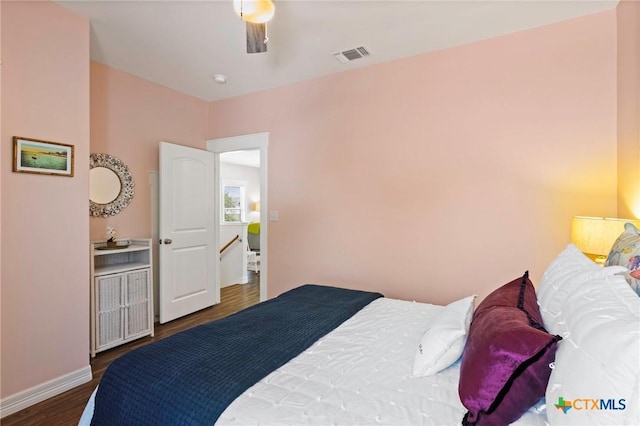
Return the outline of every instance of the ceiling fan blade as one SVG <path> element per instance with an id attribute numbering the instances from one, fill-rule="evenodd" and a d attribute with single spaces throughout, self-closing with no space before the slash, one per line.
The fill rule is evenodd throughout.
<path id="1" fill-rule="evenodd" d="M 266 23 L 254 23 L 246 22 L 246 41 L 247 53 L 261 53 L 267 51 L 267 46 Z"/>

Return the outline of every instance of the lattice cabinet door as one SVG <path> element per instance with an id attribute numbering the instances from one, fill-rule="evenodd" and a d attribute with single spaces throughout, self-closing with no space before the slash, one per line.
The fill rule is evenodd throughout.
<path id="1" fill-rule="evenodd" d="M 124 321 L 123 309 L 124 303 L 124 297 L 123 286 L 125 277 L 124 274 L 113 274 L 111 275 L 97 277 L 95 281 L 97 300 L 97 321 L 96 325 L 97 341 L 97 350 L 101 350 L 110 347 L 115 346 L 123 342 L 125 338 L 123 325 Z"/>
<path id="2" fill-rule="evenodd" d="M 126 312 L 126 317 L 125 338 L 131 338 L 136 336 L 149 334 L 152 323 L 151 306 L 152 306 L 150 286 L 149 269 L 134 271 L 126 274 L 127 301 Z"/>

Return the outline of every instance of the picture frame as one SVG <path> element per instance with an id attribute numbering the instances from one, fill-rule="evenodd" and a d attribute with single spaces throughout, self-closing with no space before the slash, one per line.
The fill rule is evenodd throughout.
<path id="1" fill-rule="evenodd" d="M 14 136 L 13 139 L 14 144 L 13 171 L 17 172 L 41 174 L 55 175 L 73 177 L 74 173 L 74 145 L 36 139 Z"/>

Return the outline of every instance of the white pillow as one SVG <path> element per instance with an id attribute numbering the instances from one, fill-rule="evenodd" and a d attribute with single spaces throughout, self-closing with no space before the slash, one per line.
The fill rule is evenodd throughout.
<path id="1" fill-rule="evenodd" d="M 544 274 L 536 290 L 537 297 L 543 322 L 546 329 L 551 334 L 562 335 L 566 331 L 563 323 L 559 318 L 568 296 L 583 286 L 585 282 L 595 279 L 606 277 L 626 271 L 625 267 L 614 266 L 602 268 L 588 258 L 573 244 L 569 244 L 550 264 Z"/>
<path id="2" fill-rule="evenodd" d="M 413 375 L 418 377 L 434 375 L 448 367 L 460 358 L 464 349 L 472 316 L 473 316 L 475 295 L 455 301 L 449 304 L 435 317 L 419 343 L 414 360 Z"/>
<path id="3" fill-rule="evenodd" d="M 563 340 L 559 342 L 555 362 L 546 390 L 547 418 L 551 425 L 584 425 L 591 424 L 614 425 L 640 425 L 640 300 L 622 275 L 609 275 L 586 280 L 565 294 L 555 321 L 563 330 Z"/>

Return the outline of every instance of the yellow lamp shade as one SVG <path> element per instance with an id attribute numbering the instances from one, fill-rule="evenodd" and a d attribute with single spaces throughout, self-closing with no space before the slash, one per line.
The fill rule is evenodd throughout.
<path id="1" fill-rule="evenodd" d="M 613 244 L 616 240 L 624 231 L 624 224 L 630 222 L 637 226 L 640 224 L 640 220 L 596 217 L 576 216 L 572 219 L 571 238 L 571 242 L 577 246 L 583 253 L 602 257 L 606 257 L 609 253 Z"/>

